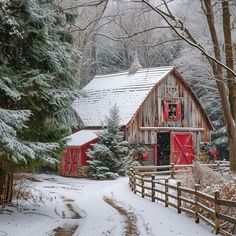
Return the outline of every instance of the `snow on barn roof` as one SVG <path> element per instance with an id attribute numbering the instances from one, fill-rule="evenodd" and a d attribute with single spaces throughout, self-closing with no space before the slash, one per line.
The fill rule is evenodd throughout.
<path id="1" fill-rule="evenodd" d="M 81 130 L 67 137 L 66 139 L 68 139 L 67 144 L 67 146 L 81 146 L 99 137 L 97 135 L 98 130 Z"/>
<path id="2" fill-rule="evenodd" d="M 160 67 L 156 68 L 140 69 L 135 73 L 130 75 L 128 72 L 124 72 L 113 74 L 95 76 L 93 80 L 86 86 L 82 90 L 84 95 L 82 96 L 74 102 L 73 106 L 84 123 L 85 127 L 100 127 L 104 121 L 106 116 L 109 115 L 109 111 L 115 103 L 119 109 L 119 113 L 121 120 L 120 125 L 127 125 L 129 121 L 133 118 L 137 110 L 154 86 L 170 72 L 172 71 L 174 67 Z"/>

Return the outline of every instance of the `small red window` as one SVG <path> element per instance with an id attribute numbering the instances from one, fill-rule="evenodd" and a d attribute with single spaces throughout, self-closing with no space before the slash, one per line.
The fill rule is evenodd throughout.
<path id="1" fill-rule="evenodd" d="M 181 120 L 181 102 L 179 101 L 165 101 L 164 104 L 164 119 L 165 121 L 169 121 L 173 120 L 176 121 Z"/>

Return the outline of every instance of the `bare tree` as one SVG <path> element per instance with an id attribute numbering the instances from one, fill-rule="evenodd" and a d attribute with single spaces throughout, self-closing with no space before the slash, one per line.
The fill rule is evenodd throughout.
<path id="1" fill-rule="evenodd" d="M 77 67 L 79 67 L 78 80 L 80 80 L 81 75 L 83 72 L 83 65 L 86 59 L 87 58 L 83 56 L 87 53 L 87 50 L 89 50 L 92 56 L 93 64 L 92 62 L 91 71 L 95 76 L 96 72 L 96 64 L 94 63 L 96 60 L 96 34 L 97 28 L 101 27 L 102 21 L 104 20 L 104 16 L 109 0 L 56 0 L 60 11 L 68 12 L 68 13 L 76 15 L 75 22 L 71 24 L 70 29 L 74 36 L 76 44 L 76 46 L 82 55 L 82 59 Z"/>
<path id="2" fill-rule="evenodd" d="M 228 92 L 232 87 L 228 88 L 226 83 L 227 79 L 225 77 L 224 72 L 224 68 L 226 71 L 228 76 L 228 80 L 230 84 L 235 84 L 235 80 L 236 74 L 229 61 L 225 64 L 222 59 L 220 43 L 219 43 L 217 31 L 216 30 L 214 14 L 212 2 L 211 0 L 202 0 L 202 7 L 206 14 L 209 31 L 214 51 L 213 55 L 206 50 L 198 41 L 196 37 L 194 37 L 190 30 L 181 19 L 177 18 L 172 12 L 168 4 L 168 2 L 163 0 L 161 5 L 155 5 L 149 1 L 145 0 L 138 1 L 143 5 L 145 5 L 148 9 L 153 11 L 164 19 L 167 25 L 171 27 L 174 32 L 182 39 L 190 45 L 194 47 L 200 51 L 205 55 L 212 67 L 213 72 L 216 82 L 218 90 L 220 95 L 222 108 L 227 129 L 229 144 L 230 166 L 231 171 L 236 172 L 236 130 L 232 107 L 235 108 L 236 104 L 234 94 L 233 95 Z M 223 0 L 222 4 L 223 8 L 224 28 L 230 27 L 229 21 L 226 17 L 230 17 L 227 12 L 227 1 Z M 225 56 L 231 56 L 231 51 L 230 53 L 229 46 L 230 42 L 229 37 L 225 35 L 226 44 L 227 44 L 226 48 L 227 52 Z M 227 33 L 226 29 L 224 32 Z"/>
<path id="3" fill-rule="evenodd" d="M 144 10 L 139 8 L 139 4 L 132 4 L 129 1 L 124 4 L 120 1 L 98 0 L 55 0 L 60 10 L 72 14 L 77 15 L 76 20 L 70 27 L 71 32 L 73 32 L 75 40 L 83 58 L 78 66 L 81 70 L 77 77 L 83 87 L 96 73 L 108 73 L 121 70 L 128 69 L 132 60 L 132 55 L 135 50 L 138 52 L 141 63 L 144 67 L 150 67 L 162 65 L 168 65 L 175 57 L 179 50 L 179 39 L 173 39 L 168 27 L 161 25 L 153 27 L 155 23 L 152 19 L 153 12 Z M 166 46 L 169 42 L 173 42 L 171 47 Z M 160 16 L 160 21 L 162 20 Z"/>
<path id="4" fill-rule="evenodd" d="M 157 26 L 153 20 L 153 12 L 141 9 L 139 4 L 133 4 L 127 1 L 125 2 L 113 2 L 113 4 L 107 7 L 106 15 L 113 16 L 113 20 L 109 24 L 102 28 L 96 33 L 99 37 L 98 53 L 100 61 L 98 61 L 100 71 L 103 73 L 110 72 L 121 69 L 128 69 L 131 63 L 133 51 L 137 51 L 139 56 L 140 61 L 143 67 L 150 67 L 170 64 L 178 53 L 180 46 L 179 39 L 174 38 L 170 31 L 170 27 L 161 25 L 162 18 L 159 17 L 160 24 Z M 165 45 L 172 43 L 171 44 L 170 48 Z M 116 62 L 113 67 L 112 61 Z M 107 62 L 107 66 L 103 64 Z"/>
<path id="5" fill-rule="evenodd" d="M 229 0 L 221 0 L 222 7 L 223 23 L 224 40 L 225 44 L 224 49 L 225 47 L 225 51 L 226 65 L 234 71 L 234 60 L 233 49 L 232 36 L 231 17 L 229 2 Z M 229 98 L 231 109 L 232 114 L 235 122 L 236 122 L 236 82 L 235 77 L 231 72 L 227 70 L 226 74 L 227 78 L 229 93 Z"/>

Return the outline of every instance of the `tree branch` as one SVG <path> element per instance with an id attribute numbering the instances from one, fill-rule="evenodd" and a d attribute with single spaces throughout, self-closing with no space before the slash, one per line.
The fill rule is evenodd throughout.
<path id="1" fill-rule="evenodd" d="M 61 8 L 58 10 L 56 11 L 64 11 L 80 8 L 93 7 L 97 7 L 102 4 L 108 1 L 106 0 L 102 0 L 96 1 L 96 0 L 89 3 L 84 3 L 77 5 L 72 6 L 65 8 Z"/>
<path id="2" fill-rule="evenodd" d="M 143 33 L 155 30 L 156 29 L 170 29 L 170 27 L 168 26 L 155 26 L 157 27 L 153 27 L 148 29 L 133 33 L 134 34 L 129 34 L 126 30 L 126 34 L 128 34 L 129 35 L 128 36 L 120 37 L 120 39 L 124 39 L 131 38 Z"/>
<path id="3" fill-rule="evenodd" d="M 224 68 L 228 71 L 230 71 L 236 78 L 236 73 L 228 67 L 214 57 L 209 54 L 203 47 L 203 46 L 199 44 L 196 40 L 191 34 L 189 30 L 187 29 L 182 21 L 171 14 L 171 15 L 166 13 L 149 3 L 148 0 L 141 0 L 141 2 L 145 4 L 155 12 L 162 17 L 165 21 L 173 30 L 176 34 L 186 42 L 192 46 L 196 48 L 202 52 L 205 56 L 209 58 L 216 63 Z M 184 32 L 188 37 L 188 38 L 180 33 L 177 29 L 176 26 L 177 26 L 179 25 L 180 30 Z M 171 20 L 167 19 L 169 18 L 174 21 L 173 22 L 173 23 L 169 21 Z M 163 3 L 166 5 L 166 2 Z"/>

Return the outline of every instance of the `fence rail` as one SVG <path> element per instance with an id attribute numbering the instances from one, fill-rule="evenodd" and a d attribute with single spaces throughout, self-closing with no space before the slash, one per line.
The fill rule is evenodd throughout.
<path id="1" fill-rule="evenodd" d="M 163 166 L 159 167 L 160 166 L 137 167 L 130 169 L 129 176 L 129 185 L 132 191 L 139 194 L 144 198 L 149 198 L 153 202 L 158 201 L 164 203 L 165 207 L 171 206 L 176 209 L 179 215 L 182 211 L 194 216 L 196 224 L 201 220 L 206 222 L 214 228 L 215 234 L 220 233 L 224 235 L 231 236 L 235 235 L 236 221 L 235 216 L 226 215 L 226 214 L 222 212 L 222 207 L 235 207 L 236 211 L 236 202 L 228 200 L 220 199 L 220 195 L 219 191 L 214 192 L 214 195 L 210 195 L 200 191 L 200 185 L 195 185 L 193 189 L 181 186 L 181 182 L 176 182 L 176 184 L 170 183 L 174 176 L 176 166 L 172 165 Z M 234 225 L 232 232 L 226 231 L 224 227 L 229 223 Z M 161 179 L 159 175 L 164 175 Z"/>

